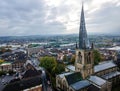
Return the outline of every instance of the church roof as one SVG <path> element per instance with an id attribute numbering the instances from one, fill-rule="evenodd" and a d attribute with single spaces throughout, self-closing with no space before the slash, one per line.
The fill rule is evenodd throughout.
<path id="1" fill-rule="evenodd" d="M 90 86 L 90 82 L 86 80 L 81 80 L 83 81 L 79 81 L 71 85 L 71 86 L 75 91 L 79 91 L 79 90 L 88 86 Z"/>
<path id="2" fill-rule="evenodd" d="M 66 72 L 68 73 L 64 73 L 57 75 L 61 78 L 64 78 L 64 76 L 72 74 L 74 72 Z"/>
<path id="3" fill-rule="evenodd" d="M 94 66 L 94 71 L 97 72 L 101 71 L 112 68 L 116 66 L 118 66 L 112 61 L 107 61 L 98 65 Z"/>
<path id="4" fill-rule="evenodd" d="M 120 75 L 120 72 L 116 71 L 109 73 L 102 76 L 104 79 L 109 79 Z"/>
<path id="5" fill-rule="evenodd" d="M 69 66 L 66 66 L 66 68 L 74 72 L 75 72 L 75 66 L 71 65 L 67 65 Z"/>
<path id="6" fill-rule="evenodd" d="M 97 76 L 90 76 L 90 78 L 88 80 L 94 85 L 98 87 L 100 87 L 106 83 L 106 80 L 103 79 Z"/>
<path id="7" fill-rule="evenodd" d="M 80 23 L 79 36 L 79 48 L 82 49 L 90 48 L 89 41 L 87 35 L 86 27 L 85 22 L 84 11 L 84 7 L 82 5 L 81 18 Z"/>
<path id="8" fill-rule="evenodd" d="M 75 72 L 75 73 L 68 75 L 65 76 L 66 79 L 68 83 L 68 85 L 70 85 L 77 82 L 82 80 L 82 77 L 80 72 Z"/>

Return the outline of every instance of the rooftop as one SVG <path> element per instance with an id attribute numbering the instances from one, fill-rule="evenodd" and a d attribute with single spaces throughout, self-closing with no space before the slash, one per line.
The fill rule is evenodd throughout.
<path id="1" fill-rule="evenodd" d="M 70 85 L 82 80 L 83 79 L 80 72 L 76 72 L 65 76 L 66 79 L 69 85 Z"/>
<path id="2" fill-rule="evenodd" d="M 16 82 L 10 83 L 7 85 L 6 86 L 3 90 L 4 91 L 19 91 L 29 88 L 43 84 L 42 83 L 42 81 L 40 77 L 38 76 L 36 77 L 34 77 L 26 79 L 21 80 Z"/>
<path id="3" fill-rule="evenodd" d="M 0 66 L 11 65 L 11 62 L 5 62 L 0 65 Z"/>
<path id="4" fill-rule="evenodd" d="M 15 78 L 12 76 L 2 76 L 4 77 L 0 77 L 0 91 L 2 91 L 6 85 L 7 84 L 13 79 Z"/>
<path id="5" fill-rule="evenodd" d="M 66 68 L 74 72 L 75 70 L 75 66 L 71 65 L 67 65 L 69 66 L 66 66 Z"/>
<path id="6" fill-rule="evenodd" d="M 111 50 L 119 51 L 120 50 L 120 46 L 114 46 L 116 47 L 108 48 L 106 49 Z"/>
<path id="7" fill-rule="evenodd" d="M 59 78 L 63 78 L 64 76 L 72 74 L 74 72 L 66 72 L 68 73 L 64 73 L 57 75 L 61 77 Z"/>
<path id="8" fill-rule="evenodd" d="M 93 85 L 100 86 L 100 87 L 106 83 L 106 80 L 103 79 L 97 76 L 90 76 L 90 78 L 88 79 Z"/>
<path id="9" fill-rule="evenodd" d="M 116 71 L 114 72 L 113 72 L 106 74 L 103 76 L 101 76 L 105 79 L 109 79 L 114 77 L 120 75 L 120 72 Z"/>
<path id="10" fill-rule="evenodd" d="M 107 61 L 98 65 L 94 66 L 94 71 L 97 72 L 105 70 L 113 67 L 118 66 L 114 63 L 112 62 L 114 61 Z"/>
<path id="11" fill-rule="evenodd" d="M 71 85 L 71 86 L 75 91 L 78 90 L 79 90 L 90 85 L 90 82 L 86 80 L 81 80 L 83 81 L 79 81 Z"/>

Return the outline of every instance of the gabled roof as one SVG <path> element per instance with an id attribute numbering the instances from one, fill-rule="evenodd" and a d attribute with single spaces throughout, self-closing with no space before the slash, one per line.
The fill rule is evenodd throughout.
<path id="1" fill-rule="evenodd" d="M 69 66 L 66 66 L 66 68 L 74 72 L 75 72 L 75 66 L 71 65 L 67 65 Z"/>
<path id="2" fill-rule="evenodd" d="M 3 91 L 4 87 L 5 89 L 6 84 L 7 84 L 12 80 L 14 79 L 14 76 L 12 76 L 8 75 L 7 77 L 7 75 L 5 76 L 0 78 L 1 79 L 0 86 L 0 91 Z"/>
<path id="3" fill-rule="evenodd" d="M 68 75 L 73 74 L 73 72 L 66 72 L 68 73 L 64 73 L 57 75 L 61 78 L 63 78 Z"/>
<path id="4" fill-rule="evenodd" d="M 23 78 L 24 78 L 32 77 L 37 76 L 41 74 L 36 70 L 30 69 L 28 70 L 24 73 Z"/>
<path id="5" fill-rule="evenodd" d="M 76 72 L 71 74 L 65 76 L 65 77 L 67 81 L 68 85 L 70 85 L 82 80 L 83 79 L 81 73 L 80 72 Z"/>
<path id="6" fill-rule="evenodd" d="M 112 61 L 107 61 L 98 65 L 94 66 L 94 71 L 97 72 L 101 71 L 112 68 L 118 66 Z"/>
<path id="7" fill-rule="evenodd" d="M 106 83 L 106 80 L 103 79 L 97 76 L 90 76 L 90 78 L 88 79 L 91 83 L 92 84 L 98 87 L 100 87 Z"/>
<path id="8" fill-rule="evenodd" d="M 71 84 L 71 86 L 75 91 L 79 91 L 80 90 L 83 88 L 87 87 L 91 85 L 90 82 L 86 80 L 81 80 L 83 81 L 79 81 L 73 84 Z"/>
<path id="9" fill-rule="evenodd" d="M 109 73 L 102 76 L 104 79 L 109 79 L 120 75 L 120 72 L 116 71 Z"/>
<path id="10" fill-rule="evenodd" d="M 33 77 L 28 79 L 24 79 L 16 82 L 10 83 L 7 85 L 6 86 L 3 90 L 4 91 L 19 91 L 29 88 L 42 84 L 42 81 L 40 76 L 36 76 L 38 77 Z"/>

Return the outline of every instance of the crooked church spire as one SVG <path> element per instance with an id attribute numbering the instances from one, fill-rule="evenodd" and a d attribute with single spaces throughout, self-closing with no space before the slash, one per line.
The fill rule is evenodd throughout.
<path id="1" fill-rule="evenodd" d="M 89 41 L 87 37 L 86 25 L 85 24 L 84 10 L 84 6 L 82 4 L 81 17 L 80 23 L 79 36 L 79 49 L 89 49 L 90 48 Z"/>

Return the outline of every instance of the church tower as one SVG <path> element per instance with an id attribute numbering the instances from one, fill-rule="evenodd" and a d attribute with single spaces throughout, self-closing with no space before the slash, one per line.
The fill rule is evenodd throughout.
<path id="1" fill-rule="evenodd" d="M 93 58 L 93 51 L 91 46 L 90 48 L 90 44 L 88 39 L 87 34 L 85 23 L 84 12 L 84 8 L 82 4 L 81 17 L 80 23 L 79 36 L 79 46 L 80 47 L 76 48 L 76 55 L 75 68 L 76 72 L 81 72 L 81 74 L 83 78 L 84 79 L 90 75 L 94 73 L 94 68 L 93 67 L 94 63 Z"/>

